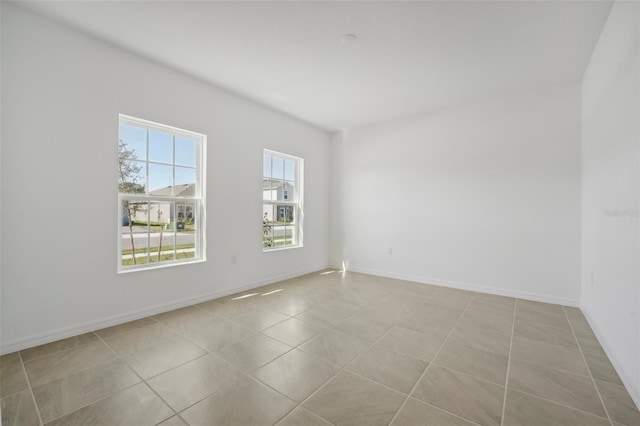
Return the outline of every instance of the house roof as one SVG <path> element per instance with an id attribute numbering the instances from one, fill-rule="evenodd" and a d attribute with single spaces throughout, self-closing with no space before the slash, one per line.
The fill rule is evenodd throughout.
<path id="1" fill-rule="evenodd" d="M 286 183 L 279 179 L 267 178 L 263 178 L 263 190 L 268 189 L 278 189 L 283 187 L 283 185 L 287 185 L 284 187 L 287 189 L 293 188 L 293 185 L 290 183 Z"/>
<path id="2" fill-rule="evenodd" d="M 165 196 L 195 196 L 195 183 L 189 183 L 185 184 L 173 186 L 169 186 L 151 191 L 148 193 L 152 195 Z"/>

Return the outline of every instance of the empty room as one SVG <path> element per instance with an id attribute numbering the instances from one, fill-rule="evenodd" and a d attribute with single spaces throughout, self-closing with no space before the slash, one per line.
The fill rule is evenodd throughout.
<path id="1" fill-rule="evenodd" d="M 632 1 L 183 1 L 0 1 L 0 130 L 0 393 L 2 425 L 230 425 L 437 425 L 585 425 L 640 426 L 640 2 Z"/>

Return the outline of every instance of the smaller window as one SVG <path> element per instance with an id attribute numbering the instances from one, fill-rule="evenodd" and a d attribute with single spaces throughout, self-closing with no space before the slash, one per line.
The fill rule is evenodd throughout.
<path id="1" fill-rule="evenodd" d="M 285 154 L 265 150 L 263 156 L 263 210 L 262 214 L 263 226 L 263 250 L 266 251 L 281 248 L 302 246 L 302 212 L 303 206 L 302 199 L 303 187 L 302 183 L 303 177 L 303 159 Z"/>

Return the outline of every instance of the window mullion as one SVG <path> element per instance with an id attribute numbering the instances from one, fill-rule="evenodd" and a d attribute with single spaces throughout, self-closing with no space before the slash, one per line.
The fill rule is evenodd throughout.
<path id="1" fill-rule="evenodd" d="M 175 195 L 175 144 L 175 135 L 176 134 L 172 135 L 172 195 Z"/>
<path id="2" fill-rule="evenodd" d="M 147 219 L 147 265 L 150 264 L 150 250 L 151 246 L 150 223 L 151 208 L 151 204 L 148 200 L 147 203 L 147 215 L 146 213 Z"/>
<path id="3" fill-rule="evenodd" d="M 150 190 L 149 185 L 149 144 L 150 140 L 149 135 L 149 129 L 146 129 L 145 136 L 146 140 L 145 143 L 146 147 L 145 160 L 145 193 L 149 193 Z"/>

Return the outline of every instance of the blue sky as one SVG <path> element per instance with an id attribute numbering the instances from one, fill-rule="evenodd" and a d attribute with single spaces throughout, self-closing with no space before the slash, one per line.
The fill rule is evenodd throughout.
<path id="1" fill-rule="evenodd" d="M 270 155 L 265 155 L 263 162 L 263 176 L 267 178 L 282 179 L 293 181 L 295 178 L 295 162 L 292 160 Z"/>
<path id="2" fill-rule="evenodd" d="M 146 135 L 147 129 L 127 124 L 120 124 L 119 131 L 119 136 L 127 145 L 128 149 L 133 150 L 138 160 L 149 161 L 149 179 L 148 186 L 149 192 L 173 185 L 173 177 L 175 169 L 175 185 L 187 184 L 196 182 L 196 140 L 184 136 L 176 135 L 175 140 L 175 160 L 174 156 L 173 135 L 155 130 L 149 130 L 149 152 L 147 152 Z M 145 169 L 144 163 L 140 163 L 143 167 L 138 180 L 139 184 L 144 184 Z"/>

